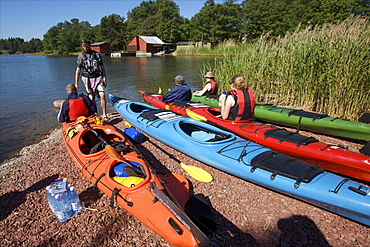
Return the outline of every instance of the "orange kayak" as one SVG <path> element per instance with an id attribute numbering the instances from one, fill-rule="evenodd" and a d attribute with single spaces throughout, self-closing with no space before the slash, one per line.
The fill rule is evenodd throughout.
<path id="1" fill-rule="evenodd" d="M 189 198 L 189 184 L 186 178 L 178 174 L 167 174 L 159 176 L 154 173 L 146 161 L 131 142 L 113 126 L 106 124 L 94 123 L 94 117 L 89 117 L 82 121 L 62 124 L 63 139 L 69 153 L 76 164 L 86 177 L 111 199 L 111 206 L 117 203 L 173 246 L 197 246 L 211 243 L 208 238 L 190 219 L 185 212 L 184 207 Z"/>

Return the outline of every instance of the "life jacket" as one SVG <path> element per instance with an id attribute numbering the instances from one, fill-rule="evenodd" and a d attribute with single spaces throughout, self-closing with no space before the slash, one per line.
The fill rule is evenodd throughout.
<path id="1" fill-rule="evenodd" d="M 216 81 L 211 80 L 211 81 L 206 82 L 204 86 L 208 84 L 209 82 L 211 85 L 211 90 L 207 92 L 207 95 L 213 94 L 217 94 L 218 93 L 219 83 L 220 82 Z"/>
<path id="2" fill-rule="evenodd" d="M 92 53 L 83 52 L 82 54 L 83 56 L 82 66 L 83 72 L 83 76 L 88 77 L 96 77 L 101 76 L 101 68 L 96 52 L 92 51 Z M 90 57 L 87 56 L 87 54 L 90 54 Z"/>
<path id="3" fill-rule="evenodd" d="M 231 107 L 229 117 L 228 119 L 236 121 L 245 120 L 250 120 L 254 119 L 255 98 L 253 92 L 250 88 L 245 91 L 239 90 L 232 90 L 228 92 L 228 95 L 232 95 L 233 96 L 235 101 L 235 105 Z"/>
<path id="4" fill-rule="evenodd" d="M 82 116 L 86 116 L 86 118 L 89 114 L 89 111 L 84 102 L 84 101 L 83 97 L 79 97 L 76 99 L 68 99 L 69 107 L 68 115 L 69 119 L 69 121 L 73 121 L 77 119 L 78 117 Z"/>

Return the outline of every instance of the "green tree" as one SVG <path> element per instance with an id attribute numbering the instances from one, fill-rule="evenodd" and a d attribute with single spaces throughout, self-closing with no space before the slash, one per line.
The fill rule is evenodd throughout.
<path id="1" fill-rule="evenodd" d="M 43 42 L 39 39 L 32 38 L 28 43 L 28 50 L 27 52 L 33 53 L 43 51 Z"/>
<path id="2" fill-rule="evenodd" d="M 113 50 L 118 51 L 124 49 L 126 44 L 125 34 L 126 32 L 126 24 L 124 21 L 124 17 L 122 17 L 116 14 L 111 14 L 113 15 L 106 16 L 102 18 L 99 27 L 98 36 L 100 41 L 102 41 L 110 43 Z"/>
<path id="3" fill-rule="evenodd" d="M 155 1 L 144 1 L 137 7 L 128 12 L 127 17 L 127 40 L 131 40 L 133 36 L 137 35 L 150 36 L 157 36 L 165 42 L 169 42 L 174 43 L 180 40 L 182 35 L 181 31 L 181 27 L 184 23 L 184 18 L 181 17 L 179 13 L 179 8 L 174 1 L 170 0 L 157 0 Z"/>
<path id="4" fill-rule="evenodd" d="M 156 31 L 157 21 L 158 21 L 155 16 L 156 12 L 156 5 L 154 1 L 144 1 L 140 3 L 140 6 L 134 8 L 127 13 L 127 35 L 125 39 L 130 40 L 136 35 L 156 35 Z"/>
<path id="5" fill-rule="evenodd" d="M 318 25 L 326 23 L 333 23 L 342 21 L 347 18 L 352 14 L 359 14 L 366 15 L 370 7 L 369 0 L 356 0 L 352 1 L 342 0 L 327 0 L 323 1 L 319 0 L 277 0 L 273 1 L 269 0 L 244 0 L 242 3 L 243 32 L 248 34 L 253 39 L 258 37 L 264 34 L 269 33 L 271 37 L 283 36 L 289 31 L 294 31 L 300 23 L 303 28 L 309 25 Z"/>
<path id="6" fill-rule="evenodd" d="M 181 36 L 181 32 L 180 27 L 183 23 L 183 19 L 180 15 L 179 7 L 171 0 L 157 0 L 156 5 L 157 3 L 157 10 L 156 17 L 159 21 L 156 30 L 157 35 L 165 42 L 175 43 L 180 40 Z"/>
<path id="7" fill-rule="evenodd" d="M 199 13 L 195 14 L 190 22 L 191 28 L 191 39 L 196 40 L 207 40 L 215 44 L 223 41 L 229 39 L 238 39 L 240 35 L 241 15 L 241 8 L 239 4 L 235 4 L 234 1 L 227 1 L 222 4 L 215 4 L 213 0 L 207 0 L 202 8 Z"/>
<path id="8" fill-rule="evenodd" d="M 87 22 L 81 22 L 77 19 L 71 19 L 71 22 L 67 21 L 61 22 L 56 25 L 52 27 L 44 34 L 43 41 L 45 51 L 50 52 L 55 52 L 61 54 L 65 54 L 77 51 L 80 47 L 80 42 L 82 38 L 89 38 L 93 44 L 96 36 L 96 29 Z"/>

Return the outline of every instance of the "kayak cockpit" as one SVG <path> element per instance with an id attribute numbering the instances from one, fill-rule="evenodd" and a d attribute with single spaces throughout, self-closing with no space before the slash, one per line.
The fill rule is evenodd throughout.
<path id="1" fill-rule="evenodd" d="M 202 126 L 183 121 L 179 122 L 179 126 L 182 132 L 187 136 L 197 141 L 204 142 L 216 142 L 228 139 L 232 137 L 232 135 L 224 132 L 213 130 L 215 129 L 206 128 Z"/>
<path id="2" fill-rule="evenodd" d="M 153 109 L 144 105 L 132 103 L 130 105 L 129 103 L 129 108 L 132 112 L 137 113 L 143 113 L 141 112 L 148 110 L 149 110 Z"/>
<path id="3" fill-rule="evenodd" d="M 104 145 L 102 141 L 92 132 L 88 130 L 84 133 L 83 133 L 79 141 L 79 145 L 80 151 L 84 154 L 92 154 L 103 150 L 104 149 Z M 118 136 L 114 134 L 107 134 L 101 129 L 95 129 L 96 132 L 105 140 L 109 143 L 122 143 L 123 140 Z"/>

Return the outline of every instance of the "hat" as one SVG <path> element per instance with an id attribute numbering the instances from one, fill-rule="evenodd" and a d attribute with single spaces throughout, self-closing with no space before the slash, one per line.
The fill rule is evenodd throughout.
<path id="1" fill-rule="evenodd" d="M 205 77 L 209 77 L 214 78 L 213 72 L 210 71 L 206 73 L 207 74 L 203 76 Z"/>
<path id="2" fill-rule="evenodd" d="M 174 80 L 177 81 L 182 84 L 183 82 L 184 84 L 185 80 L 183 76 L 179 75 L 177 75 Z"/>

